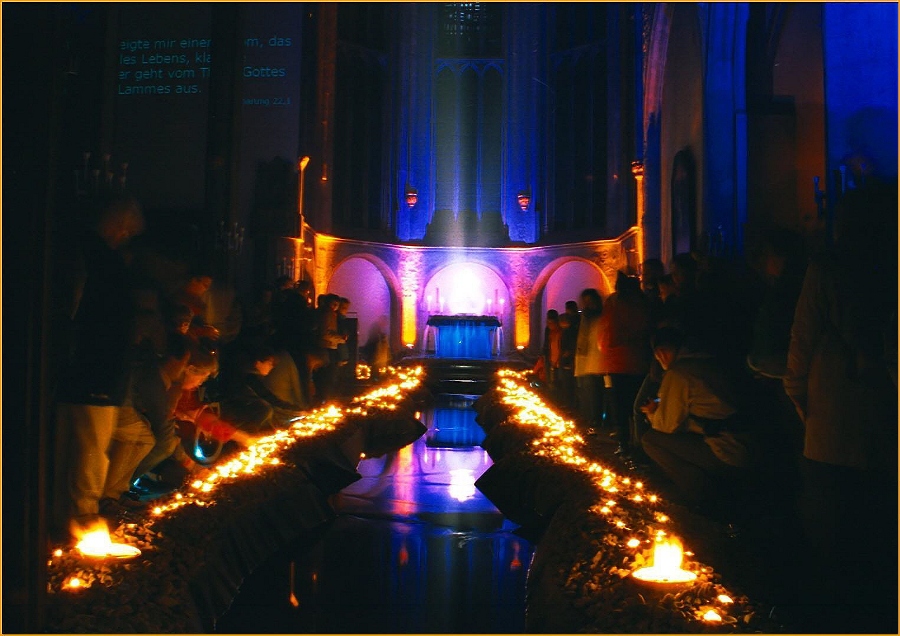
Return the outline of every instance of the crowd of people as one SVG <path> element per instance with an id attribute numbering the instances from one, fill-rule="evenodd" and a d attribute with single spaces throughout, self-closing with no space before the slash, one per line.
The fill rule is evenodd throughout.
<path id="1" fill-rule="evenodd" d="M 180 488 L 186 480 L 206 471 L 223 450 L 248 446 L 304 412 L 338 396 L 342 379 L 349 375 L 351 322 L 348 318 L 349 299 L 322 293 L 313 304 L 313 284 L 282 277 L 254 305 L 240 309 L 231 297 L 226 310 L 215 311 L 217 287 L 212 274 L 204 269 L 186 270 L 180 281 L 167 288 L 136 263 L 128 242 L 144 230 L 144 216 L 137 201 L 119 195 L 99 204 L 93 220 L 60 259 L 54 294 L 55 417 L 51 528 L 54 539 L 76 538 L 102 521 L 113 526 L 141 515 L 151 497 Z"/>
<path id="2" fill-rule="evenodd" d="M 821 629 L 878 620 L 871 608 L 896 602 L 897 526 L 897 187 L 872 185 L 847 192 L 834 213 L 833 240 L 822 249 L 810 250 L 797 234 L 781 228 L 762 236 L 755 266 L 741 266 L 695 252 L 675 255 L 668 272 L 658 259 L 643 263 L 641 280 L 619 273 L 613 293 L 603 299 L 596 289 L 584 289 L 578 301 L 567 301 L 564 313 L 548 310 L 542 353 L 536 368 L 546 383 L 548 396 L 580 422 L 588 434 L 606 434 L 618 441 L 618 452 L 632 469 L 638 464 L 667 478 L 681 503 L 722 522 L 734 524 L 763 513 L 758 504 L 775 505 L 795 516 L 801 535 L 796 544 L 807 579 L 804 596 L 816 610 Z M 868 577 L 849 593 L 846 581 L 862 566 Z M 876 549 L 860 545 L 860 518 Z M 834 623 L 846 619 L 849 605 L 853 623 Z"/>
<path id="3" fill-rule="evenodd" d="M 626 462 L 657 467 L 674 484 L 684 503 L 722 519 L 748 509 L 739 495 L 767 483 L 773 498 L 791 506 L 796 495 L 811 563 L 834 563 L 834 555 L 859 555 L 840 544 L 855 532 L 856 513 L 862 505 L 875 522 L 869 529 L 883 547 L 876 561 L 896 565 L 897 409 L 897 301 L 896 188 L 872 187 L 849 191 L 835 211 L 832 245 L 808 255 L 797 235 L 776 229 L 763 238 L 755 268 L 694 252 L 676 255 L 668 267 L 654 258 L 643 263 L 641 279 L 619 272 L 613 293 L 604 298 L 597 289 L 586 289 L 560 311 L 549 309 L 539 364 L 551 399 L 581 422 L 588 434 L 612 436 Z M 55 432 L 53 528 L 69 537 L 103 519 L 116 523 L 146 506 L 143 496 L 154 489 L 179 486 L 188 476 L 208 468 L 188 451 L 201 435 L 223 445 L 247 446 L 302 412 L 337 396 L 349 361 L 348 299 L 326 293 L 315 299 L 311 282 L 282 277 L 239 315 L 215 299 L 216 282 L 208 270 L 188 270 L 180 284 L 166 290 L 129 260 L 128 241 L 143 231 L 144 218 L 137 202 L 121 195 L 98 207 L 95 219 L 59 258 L 53 301 Z M 823 598 L 840 593 L 821 576 Z M 387 343 L 383 338 L 372 347 L 381 361 Z M 839 563 L 846 570 L 853 565 L 849 556 Z"/>

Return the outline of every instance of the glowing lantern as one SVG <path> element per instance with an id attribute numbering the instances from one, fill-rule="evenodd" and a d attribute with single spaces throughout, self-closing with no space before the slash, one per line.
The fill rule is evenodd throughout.
<path id="1" fill-rule="evenodd" d="M 681 568 L 683 555 L 681 543 L 675 541 L 658 541 L 654 546 L 651 566 L 638 569 L 631 576 L 643 582 L 665 584 L 674 584 L 687 583 L 696 579 L 696 574 Z"/>
<path id="2" fill-rule="evenodd" d="M 520 191 L 517 196 L 517 201 L 519 206 L 522 211 L 526 211 L 529 206 L 531 198 L 529 193 L 526 191 Z"/>
<path id="3" fill-rule="evenodd" d="M 417 189 L 408 185 L 405 192 L 405 201 L 409 208 L 415 207 L 418 199 Z"/>

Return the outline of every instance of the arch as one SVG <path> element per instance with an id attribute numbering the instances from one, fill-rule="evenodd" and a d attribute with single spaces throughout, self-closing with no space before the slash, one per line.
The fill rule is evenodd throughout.
<path id="1" fill-rule="evenodd" d="M 540 311 L 533 311 L 534 323 L 539 325 L 538 330 L 531 332 L 540 334 L 547 309 L 562 311 L 567 300 L 578 300 L 582 290 L 588 287 L 597 288 L 604 296 L 610 294 L 616 281 L 608 281 L 606 275 L 596 263 L 586 258 L 569 256 L 556 259 L 544 267 L 533 285 L 531 304 L 536 309 L 540 306 Z"/>
<path id="2" fill-rule="evenodd" d="M 475 316 L 496 316 L 500 322 L 500 327 L 479 323 L 470 324 L 460 321 L 445 327 L 438 327 L 436 331 L 426 328 L 421 332 L 423 351 L 434 352 L 440 357 L 488 357 L 504 350 L 511 335 L 516 324 L 518 309 L 507 284 L 497 272 L 486 264 L 474 261 L 461 261 L 446 265 L 430 275 L 420 298 L 420 314 L 429 317 L 433 315 L 454 316 L 466 315 Z"/>
<path id="3" fill-rule="evenodd" d="M 351 311 L 358 315 L 358 335 L 360 345 L 366 345 L 378 333 L 383 333 L 388 336 L 393 348 L 397 349 L 399 341 L 399 284 L 394 274 L 381 259 L 366 253 L 355 253 L 343 259 L 333 268 L 326 287 L 328 293 L 335 293 L 351 300 Z"/>
<path id="4" fill-rule="evenodd" d="M 462 314 L 495 315 L 502 319 L 511 306 L 511 295 L 507 284 L 499 273 L 486 264 L 474 261 L 464 261 L 446 265 L 433 272 L 424 286 L 421 301 L 427 314 Z"/>
<path id="5" fill-rule="evenodd" d="M 663 83 L 672 13 L 674 9 L 671 3 L 656 3 L 651 20 L 652 24 L 645 54 L 647 59 L 643 74 L 644 78 L 643 130 L 647 132 L 651 123 L 651 117 L 658 113 L 662 102 Z M 647 152 L 646 146 L 644 152 L 645 156 Z"/>
<path id="6" fill-rule="evenodd" d="M 661 252 L 664 262 L 674 256 L 675 239 L 674 216 L 672 206 L 673 165 L 677 154 L 689 149 L 697 166 L 695 192 L 705 194 L 704 173 L 705 160 L 704 133 L 705 102 L 704 97 L 704 65 L 701 30 L 696 5 L 674 5 L 669 18 L 668 49 L 666 53 L 659 105 L 660 121 L 660 184 L 665 194 L 660 198 L 661 228 Z M 696 202 L 696 218 L 691 225 L 697 229 L 704 227 L 704 197 L 698 196 Z M 697 236 L 691 236 L 692 245 Z"/>

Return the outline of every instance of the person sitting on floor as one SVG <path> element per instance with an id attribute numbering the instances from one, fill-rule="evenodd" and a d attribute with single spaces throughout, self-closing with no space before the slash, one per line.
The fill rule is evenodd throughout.
<path id="1" fill-rule="evenodd" d="M 244 346 L 244 350 L 236 356 L 236 362 L 239 366 L 229 389 L 221 401 L 221 411 L 223 416 L 243 430 L 253 433 L 273 431 L 289 420 L 298 416 L 303 409 L 301 405 L 289 402 L 276 395 L 267 385 L 265 378 L 270 375 L 278 362 L 275 350 L 267 345 L 257 343 Z"/>
<path id="2" fill-rule="evenodd" d="M 684 347 L 684 336 L 676 329 L 668 327 L 656 331 L 652 345 L 654 355 L 664 371 L 657 399 L 649 401 L 640 409 L 648 418 L 652 428 L 643 435 L 641 440 L 644 451 L 676 485 L 688 503 L 711 513 L 723 512 L 724 491 L 743 477 L 750 466 L 749 441 L 743 419 L 739 387 L 713 356 Z"/>

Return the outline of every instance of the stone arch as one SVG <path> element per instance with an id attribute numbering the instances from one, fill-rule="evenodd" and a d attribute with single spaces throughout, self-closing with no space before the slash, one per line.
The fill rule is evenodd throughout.
<path id="1" fill-rule="evenodd" d="M 704 141 L 704 91 L 703 74 L 704 64 L 701 29 L 696 5 L 674 4 L 669 17 L 668 47 L 660 90 L 660 184 L 664 194 L 660 199 L 661 225 L 661 252 L 665 262 L 674 257 L 675 236 L 673 202 L 674 159 L 679 152 L 690 151 L 696 166 L 696 180 L 692 187 L 698 193 L 704 193 L 704 168 L 705 164 Z M 702 194 L 696 198 L 696 207 L 688 212 L 696 217 L 687 224 L 695 228 L 704 227 L 704 202 Z"/>
<path id="2" fill-rule="evenodd" d="M 425 311 L 429 314 L 448 314 L 467 313 L 487 315 L 497 315 L 503 318 L 502 313 L 508 311 L 511 305 L 511 292 L 509 286 L 500 273 L 489 264 L 474 260 L 464 260 L 440 265 L 432 271 L 424 285 L 421 298 Z"/>
<path id="3" fill-rule="evenodd" d="M 492 266 L 476 259 L 443 263 L 430 272 L 422 288 L 419 313 L 424 319 L 420 320 L 419 331 L 424 351 L 429 351 L 433 344 L 429 344 L 430 337 L 424 328 L 430 315 L 453 315 L 464 314 L 497 316 L 502 326 L 500 341 L 500 351 L 509 350 L 514 334 L 517 311 L 514 294 L 509 282 Z"/>
<path id="4" fill-rule="evenodd" d="M 360 347 L 367 344 L 377 331 L 387 335 L 394 351 L 399 350 L 400 334 L 400 286 L 395 274 L 380 258 L 370 254 L 360 252 L 348 255 L 335 264 L 331 271 L 326 288 L 329 293 L 336 293 L 351 300 L 351 312 L 356 312 L 359 319 L 358 333 Z"/>
<path id="5" fill-rule="evenodd" d="M 553 260 L 544 267 L 536 279 L 532 288 L 530 304 L 533 308 L 530 325 L 532 349 L 541 347 L 542 343 L 545 316 L 548 309 L 555 309 L 562 313 L 567 300 L 579 300 L 580 292 L 587 287 L 596 287 L 604 297 L 612 291 L 615 281 L 607 281 L 608 277 L 595 261 L 583 257 L 565 256 Z M 569 285 L 561 285 L 563 277 L 569 281 Z"/>

